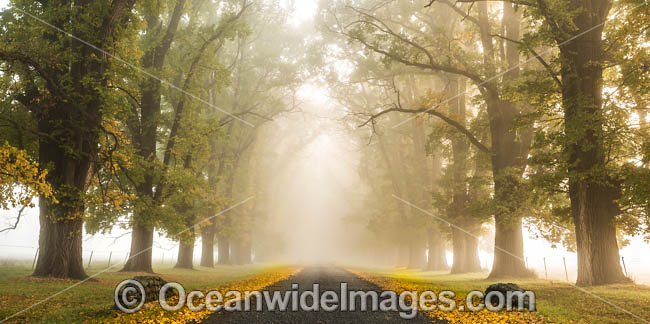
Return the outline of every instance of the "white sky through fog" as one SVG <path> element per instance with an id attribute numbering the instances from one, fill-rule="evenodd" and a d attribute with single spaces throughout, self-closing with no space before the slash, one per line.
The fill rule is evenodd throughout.
<path id="1" fill-rule="evenodd" d="M 303 23 L 306 23 L 313 18 L 316 12 L 318 5 L 317 0 L 281 0 L 282 4 L 287 7 L 293 5 L 294 9 L 293 14 L 289 18 L 289 23 L 292 25 L 297 26 Z"/>
<path id="2" fill-rule="evenodd" d="M 563 258 L 566 258 L 567 266 L 570 280 L 575 280 L 576 262 L 576 257 L 574 253 L 569 253 L 560 247 L 555 249 L 546 241 L 532 239 L 529 233 L 525 233 L 525 253 L 530 267 L 536 270 L 540 277 L 544 277 L 544 261 L 545 257 L 550 278 L 562 280 L 564 276 Z M 25 259 L 31 259 L 38 244 L 38 238 L 39 226 L 37 209 L 27 209 L 17 229 L 9 232 L 0 233 L 0 267 L 3 260 L 16 258 Z M 127 233 L 127 230 L 116 228 L 110 234 L 91 237 L 84 234 L 84 259 L 86 263 L 92 250 L 94 260 L 106 261 L 110 253 L 113 252 L 113 263 L 123 260 L 130 247 L 130 236 L 126 235 L 116 240 L 114 238 Z M 650 246 L 640 238 L 633 238 L 631 245 L 622 249 L 620 254 L 625 258 L 628 274 L 640 283 L 650 284 L 650 261 L 646 256 Z M 317 6 L 317 0 L 294 0 L 295 11 L 290 18 L 290 23 L 297 27 L 304 24 L 309 24 L 316 12 Z M 176 243 L 156 234 L 154 252 L 154 260 L 159 263 L 164 257 L 169 266 L 171 255 L 177 253 Z M 311 84 L 304 86 L 300 93 L 302 101 L 310 101 L 322 104 L 328 100 L 326 91 L 316 85 Z M 4 228 L 12 221 L 16 214 L 17 210 L 5 211 L 0 209 L 0 227 Z M 492 255 L 482 251 L 480 255 L 483 266 L 491 267 Z M 321 149 L 329 149 L 336 150 L 336 143 L 329 139 L 323 142 Z M 6 8 L 8 0 L 0 0 L 0 8 Z M 196 256 L 200 256 L 200 245 L 197 240 Z M 291 0 L 281 0 L 283 4 L 289 5 Z"/>

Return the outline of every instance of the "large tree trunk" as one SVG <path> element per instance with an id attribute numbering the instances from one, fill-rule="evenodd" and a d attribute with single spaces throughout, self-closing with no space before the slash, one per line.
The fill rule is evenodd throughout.
<path id="1" fill-rule="evenodd" d="M 495 79 L 485 84 L 484 89 L 487 111 L 490 121 L 492 171 L 494 182 L 494 201 L 497 205 L 497 209 L 494 215 L 495 223 L 495 254 L 493 266 L 490 278 L 507 277 L 527 277 L 534 276 L 533 272 L 527 271 L 524 263 L 521 214 L 520 208 L 524 200 L 525 191 L 521 186 L 522 176 L 525 169 L 532 139 L 532 129 L 513 129 L 515 118 L 523 112 L 522 104 L 505 101 L 500 98 L 498 82 Z M 486 2 L 478 2 L 481 42 L 485 48 L 483 56 L 488 76 L 496 76 L 496 71 L 495 53 L 491 35 Z M 504 58 L 508 65 L 503 77 L 503 81 L 513 81 L 520 76 L 520 61 L 517 44 L 506 41 Z M 504 3 L 503 21 L 507 39 L 520 40 L 520 12 L 515 10 L 511 3 Z"/>
<path id="2" fill-rule="evenodd" d="M 179 237 L 180 241 L 179 247 L 178 260 L 175 268 L 193 269 L 193 258 L 194 246 L 196 238 L 196 233 L 195 228 L 197 225 L 197 215 L 191 208 L 192 206 L 184 202 L 176 208 L 176 212 L 184 217 L 185 219 L 186 230 L 180 233 Z M 183 168 L 188 171 L 192 171 L 192 155 L 188 154 L 184 159 Z"/>
<path id="3" fill-rule="evenodd" d="M 201 257 L 201 261 L 200 265 L 203 267 L 214 267 L 214 249 L 215 241 L 214 243 L 215 233 L 215 229 L 212 223 L 207 226 L 203 227 L 201 231 L 202 244 Z"/>
<path id="4" fill-rule="evenodd" d="M 428 231 L 428 259 L 427 270 L 433 271 L 448 270 L 449 268 L 446 257 L 446 253 L 444 244 L 444 240 L 438 230 L 433 228 Z"/>
<path id="5" fill-rule="evenodd" d="M 181 233 L 178 254 L 177 262 L 174 268 L 187 269 L 194 269 L 193 262 L 195 240 L 196 234 L 194 228 L 195 220 L 194 213 L 188 212 L 189 208 L 185 205 L 180 208 L 179 207 L 178 212 L 186 217 L 186 225 L 189 230 L 185 232 Z M 185 164 L 186 169 L 189 168 L 191 159 L 186 157 Z"/>
<path id="6" fill-rule="evenodd" d="M 181 240 L 179 247 L 178 254 L 177 262 L 174 268 L 187 269 L 194 269 L 193 265 L 194 245 L 194 240 Z"/>
<path id="7" fill-rule="evenodd" d="M 469 143 L 463 135 L 457 134 L 451 139 L 452 145 L 452 197 L 451 205 L 448 211 L 448 216 L 452 223 L 458 227 L 451 227 L 452 237 L 453 263 L 452 262 L 451 273 L 465 273 L 465 266 L 466 234 L 462 231 L 465 230 L 463 220 L 466 216 L 469 197 L 467 180 L 468 170 Z M 453 115 L 457 116 L 457 121 L 462 125 L 466 125 L 466 113 L 465 100 L 460 89 L 465 87 L 460 84 L 464 79 L 451 75 L 449 81 L 449 91 L 454 99 L 450 101 L 450 110 Z"/>
<path id="8" fill-rule="evenodd" d="M 526 166 L 526 161 L 532 138 L 531 130 L 512 130 L 512 124 L 519 113 L 514 103 L 503 101 L 492 95 L 487 99 L 487 108 L 491 119 L 490 126 L 492 147 L 496 149 L 492 156 L 492 172 L 494 180 L 494 200 L 497 206 L 494 216 L 495 222 L 495 246 L 493 267 L 489 278 L 510 277 L 528 277 L 535 276 L 533 272 L 526 269 L 523 252 L 522 221 L 521 206 L 526 201 L 527 191 L 522 184 L 522 176 Z"/>
<path id="9" fill-rule="evenodd" d="M 478 241 L 476 237 L 456 228 L 452 228 L 453 254 L 453 264 L 451 270 L 451 274 L 478 272 L 481 270 L 480 261 L 478 254 Z M 469 228 L 471 226 L 462 226 L 465 228 Z"/>
<path id="10" fill-rule="evenodd" d="M 523 243 L 521 223 L 521 219 L 517 218 L 509 221 L 497 221 L 495 227 L 495 246 L 493 268 L 490 274 L 489 278 L 516 277 L 527 277 L 532 274 L 526 269 L 523 257 Z"/>
<path id="11" fill-rule="evenodd" d="M 596 285 L 617 283 L 629 281 L 623 274 L 620 266 L 616 230 L 615 217 L 621 213 L 617 200 L 621 194 L 620 181 L 607 174 L 606 149 L 604 145 L 603 123 L 602 80 L 604 55 L 602 37 L 603 27 L 611 6 L 610 2 L 605 0 L 574 0 L 571 4 L 577 13 L 573 20 L 577 28 L 572 31 L 576 35 L 580 35 L 580 41 L 569 42 L 560 48 L 563 64 L 561 70 L 563 103 L 565 114 L 565 131 L 568 142 L 565 150 L 568 154 L 569 176 L 569 194 L 571 201 L 571 210 L 575 226 L 578 260 L 578 285 Z M 558 37 L 558 42 L 562 42 L 564 38 Z"/>
<path id="12" fill-rule="evenodd" d="M 481 271 L 480 259 L 478 255 L 478 240 L 475 235 L 470 235 L 465 233 L 465 244 L 464 258 L 463 262 L 464 266 L 463 271 L 466 272 L 477 272 Z"/>
<path id="13" fill-rule="evenodd" d="M 126 272 L 144 272 L 153 273 L 152 266 L 152 257 L 154 226 L 155 221 L 148 215 L 155 206 L 151 206 L 152 202 L 156 205 L 154 191 L 154 180 L 156 153 L 158 119 L 160 114 L 160 81 L 151 79 L 146 79 L 141 86 L 141 122 L 139 128 L 131 130 L 135 144 L 137 148 L 136 154 L 140 156 L 144 162 L 139 169 L 144 173 L 142 182 L 136 185 L 136 194 L 142 199 L 136 203 L 138 207 L 133 215 L 130 254 L 129 259 L 121 271 Z M 145 57 L 144 62 L 145 67 L 151 66 Z"/>
<path id="14" fill-rule="evenodd" d="M 151 213 L 151 208 L 156 208 L 161 204 L 154 195 L 154 175 L 156 171 L 156 159 L 158 136 L 158 127 L 160 123 L 161 97 L 161 81 L 155 78 L 150 77 L 143 80 L 140 86 L 141 97 L 140 102 L 140 118 L 134 117 L 128 124 L 133 138 L 133 142 L 137 149 L 135 153 L 142 158 L 143 164 L 139 165 L 140 171 L 144 173 L 142 182 L 135 185 L 138 197 L 143 198 L 138 204 L 144 204 L 138 208 L 142 210 L 134 213 L 132 240 L 130 252 L 130 259 L 121 271 L 136 272 L 146 272 L 153 273 L 152 266 L 152 258 L 154 222 L 150 221 L 146 224 L 142 223 L 150 218 L 147 214 Z M 156 74 L 162 70 L 168 50 L 171 46 L 181 18 L 186 0 L 179 0 L 176 4 L 167 28 L 164 33 L 158 32 L 161 25 L 159 17 L 145 17 L 148 23 L 147 34 L 154 33 L 156 35 L 146 35 L 153 38 L 162 38 L 162 40 L 145 52 L 141 62 L 144 69 L 149 70 Z"/>
<path id="15" fill-rule="evenodd" d="M 576 239 L 578 256 L 578 275 L 576 284 L 584 286 L 609 284 L 626 282 L 630 281 L 622 272 L 616 234 L 615 217 L 620 211 L 616 200 L 620 198 L 620 189 L 613 185 L 583 181 L 575 181 L 570 184 L 570 192 L 572 212 L 575 224 Z"/>
<path id="16" fill-rule="evenodd" d="M 442 223 L 438 220 L 434 220 L 432 224 L 429 224 L 427 232 L 428 250 L 428 261 L 427 270 L 434 271 L 449 270 L 449 267 L 446 254 L 446 240 L 439 230 Z M 429 180 L 431 184 L 432 192 L 426 193 L 431 203 L 431 195 L 440 187 L 439 182 L 442 176 L 442 152 L 434 152 L 431 161 L 431 175 Z"/>
<path id="17" fill-rule="evenodd" d="M 460 230 L 456 228 L 452 228 L 452 241 L 453 261 L 451 269 L 452 274 L 462 273 L 466 272 L 464 267 L 465 259 L 465 244 L 466 242 L 465 237 L 466 235 Z"/>
<path id="18" fill-rule="evenodd" d="M 67 209 L 60 206 L 53 206 L 42 197 L 39 202 L 40 210 L 40 222 L 39 253 L 36 267 L 33 275 L 41 277 L 53 277 L 62 278 L 85 279 L 87 276 L 83 268 L 82 251 L 82 236 L 83 220 L 78 217 L 72 220 L 65 220 L 68 215 L 78 215 L 79 211 L 78 208 Z M 60 221 L 53 221 L 53 219 L 63 219 Z"/>
<path id="19" fill-rule="evenodd" d="M 83 195 L 88 187 L 91 165 L 91 158 L 97 154 L 98 139 L 95 132 L 72 135 L 63 145 L 71 145 L 73 148 L 61 147 L 62 143 L 52 142 L 49 138 L 41 137 L 39 144 L 39 164 L 49 168 L 47 179 L 52 186 L 59 204 L 54 204 L 45 198 L 39 199 L 40 217 L 39 255 L 33 276 L 82 279 L 88 277 L 83 269 L 82 252 L 82 235 L 85 204 Z M 63 104 L 58 107 L 45 119 L 40 120 L 38 124 L 39 131 L 45 134 L 51 134 L 62 131 L 68 124 L 70 129 L 79 129 L 70 125 L 81 121 L 70 121 L 75 111 L 75 107 Z M 73 149 L 73 153 L 68 152 Z"/>
<path id="20" fill-rule="evenodd" d="M 493 157 L 493 171 L 495 195 L 499 200 L 498 210 L 495 214 L 495 251 L 493 267 L 490 277 L 535 277 L 534 271 L 527 270 L 523 252 L 522 215 L 520 210 L 526 199 L 527 191 L 521 184 L 532 140 L 532 128 L 522 129 L 513 129 L 515 119 L 525 110 L 525 103 L 510 102 L 493 96 L 488 104 L 491 108 L 491 117 L 494 121 L 491 125 L 493 141 L 493 147 L 499 147 L 498 151 Z M 521 9 L 517 10 L 513 3 L 504 3 L 504 10 L 503 21 L 507 38 L 520 40 Z M 514 81 L 520 77 L 520 58 L 518 46 L 512 42 L 506 42 L 505 49 L 506 60 L 509 68 L 504 75 L 504 81 Z"/>
<path id="21" fill-rule="evenodd" d="M 217 245 L 218 243 L 218 264 L 223 265 L 230 265 L 231 263 L 230 252 L 230 241 L 228 237 L 224 235 L 219 235 Z"/>
<path id="22" fill-rule="evenodd" d="M 469 153 L 470 143 L 463 135 L 458 134 L 452 138 L 452 188 L 453 198 L 448 213 L 449 218 L 456 227 L 452 226 L 452 237 L 453 261 L 451 272 L 455 274 L 480 271 L 480 261 L 478 257 L 476 238 L 467 232 L 473 231 L 476 225 L 469 214 L 467 205 L 470 200 L 470 189 L 467 179 L 469 172 Z M 450 110 L 460 124 L 464 126 L 466 122 L 466 103 L 465 96 L 466 82 L 464 78 L 453 75 L 449 76 L 449 92 L 454 99 L 450 101 Z"/>
<path id="23" fill-rule="evenodd" d="M 127 262 L 121 270 L 123 272 L 142 272 L 153 273 L 152 262 L 152 252 L 154 233 L 153 228 L 143 225 L 134 225 L 132 231 L 130 253 Z"/>
<path id="24" fill-rule="evenodd" d="M 40 136 L 39 141 L 39 164 L 44 168 L 48 168 L 47 180 L 51 185 L 59 204 L 53 204 L 42 197 L 39 203 L 40 211 L 39 219 L 40 223 L 39 254 L 34 276 L 82 279 L 88 277 L 83 269 L 82 250 L 83 221 L 85 209 L 84 195 L 88 189 L 92 175 L 91 171 L 98 159 L 100 130 L 103 119 L 104 97 L 98 89 L 105 89 L 107 82 L 105 72 L 108 66 L 107 56 L 75 39 L 66 38 L 76 55 L 62 71 L 57 65 L 40 67 L 51 74 L 53 86 L 65 86 L 70 92 L 65 94 L 68 98 L 55 98 L 55 106 L 42 107 L 34 115 L 38 122 L 38 131 L 53 137 Z M 83 24 L 76 24 L 71 32 L 80 35 L 95 36 L 95 44 L 100 48 L 110 49 L 116 40 L 116 26 L 126 23 L 135 0 L 116 1 L 110 8 L 96 8 L 85 3 L 78 4 L 73 12 L 68 13 L 61 11 L 63 17 L 74 20 L 80 16 L 101 11 L 102 15 L 98 17 L 101 24 L 96 32 L 88 32 Z M 59 2 L 43 6 L 60 6 L 53 9 L 70 10 L 69 4 Z M 60 34 L 47 35 L 45 41 L 55 41 Z M 52 21 L 56 26 L 63 26 L 67 21 Z"/>
<path id="25" fill-rule="evenodd" d="M 426 253 L 426 240 L 419 233 L 413 236 L 410 240 L 409 249 L 409 259 L 408 268 L 413 269 L 425 269 L 427 264 Z"/>
<path id="26" fill-rule="evenodd" d="M 521 188 L 518 187 L 518 178 L 502 176 L 504 174 L 496 170 L 495 177 L 499 175 L 499 180 L 495 179 L 495 198 L 499 203 L 510 202 L 509 205 L 503 204 L 495 214 L 495 236 L 493 268 L 488 278 L 519 277 L 529 277 L 534 276 L 534 273 L 526 269 L 523 248 L 522 222 L 521 217 L 518 213 L 518 203 Z M 504 182 L 508 184 L 504 186 Z"/>

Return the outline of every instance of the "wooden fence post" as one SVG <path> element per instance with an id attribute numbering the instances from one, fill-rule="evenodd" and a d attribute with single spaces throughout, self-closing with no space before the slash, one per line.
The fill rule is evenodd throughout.
<path id="1" fill-rule="evenodd" d="M 545 277 L 548 281 L 548 275 L 547 268 L 546 259 L 545 257 L 543 258 L 544 262 L 545 276 Z"/>

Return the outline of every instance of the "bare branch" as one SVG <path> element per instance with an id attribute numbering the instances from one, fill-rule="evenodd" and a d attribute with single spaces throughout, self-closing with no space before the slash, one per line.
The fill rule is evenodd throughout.
<path id="1" fill-rule="evenodd" d="M 126 232 L 120 235 L 115 237 L 110 237 L 114 239 L 112 243 L 108 246 L 110 246 L 114 245 L 117 241 L 123 237 L 128 235 L 132 233 L 132 231 L 128 231 L 130 232 Z"/>
<path id="2" fill-rule="evenodd" d="M 422 46 L 407 38 L 396 33 L 389 28 L 375 17 L 362 12 L 357 9 L 351 9 L 377 22 L 359 21 L 354 23 L 362 23 L 369 24 L 377 28 L 381 31 L 396 38 L 400 41 L 405 43 L 417 49 L 421 52 L 426 55 L 428 59 L 428 63 L 423 63 L 411 61 L 405 59 L 378 47 L 378 46 L 372 44 L 360 37 L 341 31 L 342 34 L 361 43 L 366 47 L 395 61 L 405 65 L 415 67 L 436 71 L 441 71 L 464 76 L 472 80 L 477 84 L 486 87 L 491 87 L 480 76 L 463 69 L 436 63 L 432 54 Z"/>
<path id="3" fill-rule="evenodd" d="M 385 114 L 392 112 L 397 112 L 413 114 L 419 114 L 426 113 L 435 116 L 456 129 L 468 138 L 469 141 L 476 147 L 483 152 L 487 153 L 491 153 L 491 149 L 486 146 L 471 133 L 472 132 L 458 122 L 437 111 L 433 110 L 431 108 L 405 109 L 400 107 L 396 105 L 396 106 L 382 111 L 371 116 L 367 121 L 357 127 L 363 127 L 370 123 L 374 126 L 377 118 Z"/>
<path id="4" fill-rule="evenodd" d="M 453 3 L 448 0 L 438 0 L 442 3 L 446 5 L 464 18 L 461 20 L 468 20 L 476 25 L 480 24 L 479 23 L 478 19 L 474 17 L 470 16 L 471 9 L 473 8 L 474 2 L 471 3 L 467 11 L 468 12 L 465 12 L 458 7 L 456 7 L 454 3 Z"/>
<path id="5" fill-rule="evenodd" d="M 23 212 L 27 207 L 27 205 L 23 205 L 19 211 L 15 221 L 13 225 L 7 228 L 0 230 L 0 233 L 16 229 L 19 223 L 22 216 Z"/>
<path id="6" fill-rule="evenodd" d="M 456 2 L 465 3 L 471 3 L 483 1 L 488 2 L 488 1 L 501 2 L 508 2 L 519 5 L 523 5 L 527 6 L 536 7 L 537 5 L 533 3 L 524 1 L 510 0 L 456 0 Z"/>
<path id="7" fill-rule="evenodd" d="M 549 73 L 552 77 L 558 86 L 562 87 L 562 82 L 559 78 L 558 75 L 552 68 L 535 50 L 531 48 L 520 41 L 516 40 L 497 34 L 490 34 L 490 36 L 499 38 L 519 45 L 532 54 L 544 67 Z"/>

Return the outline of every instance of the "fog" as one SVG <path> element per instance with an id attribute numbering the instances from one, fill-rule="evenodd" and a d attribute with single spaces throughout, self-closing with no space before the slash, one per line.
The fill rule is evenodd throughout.
<path id="1" fill-rule="evenodd" d="M 365 232 L 364 226 L 349 219 L 350 214 L 359 208 L 359 201 L 365 189 L 358 175 L 358 141 L 352 137 L 353 133 L 342 128 L 338 119 L 344 117 L 340 108 L 328 101 L 322 89 L 307 85 L 298 93 L 304 103 L 302 112 L 283 117 L 265 130 L 266 139 L 262 149 L 264 153 L 273 157 L 267 167 L 269 171 L 267 217 L 268 226 L 264 226 L 260 234 L 262 239 L 257 245 L 263 252 L 265 259 L 301 263 L 315 263 L 350 262 L 360 255 L 354 255 L 354 245 Z"/>
<path id="2" fill-rule="evenodd" d="M 364 59 L 370 56 L 358 48 L 352 48 L 346 53 L 340 53 L 346 41 L 333 41 L 321 66 L 312 68 L 323 74 L 306 76 L 295 92 L 296 109 L 274 116 L 263 124 L 255 125 L 255 139 L 250 149 L 245 153 L 249 166 L 238 171 L 234 192 L 226 207 L 237 206 L 223 214 L 232 219 L 235 227 L 246 227 L 239 232 L 250 232 L 253 262 L 258 263 L 355 265 L 390 269 L 407 267 L 400 258 L 400 248 L 393 243 L 410 234 L 407 230 L 391 227 L 400 209 L 408 209 L 385 193 L 395 189 L 387 182 L 389 166 L 379 171 L 378 136 L 399 138 L 389 144 L 388 155 L 402 162 L 396 169 L 408 169 L 417 164 L 416 156 L 410 152 L 402 154 L 400 147 L 410 145 L 410 132 L 418 129 L 420 122 L 432 127 L 439 124 L 429 120 L 406 123 L 404 128 L 391 129 L 387 126 L 409 119 L 391 116 L 380 132 L 359 125 L 367 119 L 368 112 L 360 119 L 357 109 L 374 110 L 380 101 L 390 98 L 400 89 L 386 89 L 388 81 L 378 86 L 367 80 L 369 90 L 361 86 L 351 85 L 351 69 L 364 64 L 353 65 L 345 56 L 357 54 Z M 528 268 L 533 269 L 540 278 L 575 281 L 577 272 L 577 256 L 559 244 L 535 237 L 536 233 L 524 226 L 524 255 Z M 0 233 L 0 263 L 11 264 L 17 262 L 30 266 L 35 255 L 39 237 L 38 208 L 26 208 L 16 229 Z M 109 232 L 91 235 L 83 232 L 83 263 L 92 263 L 92 267 L 101 268 L 111 259 L 111 264 L 123 263 L 128 256 L 131 244 L 131 231 L 116 223 Z M 643 237 L 628 237 L 630 243 L 620 250 L 627 274 L 638 283 L 650 284 L 650 261 L 646 256 L 650 246 Z M 295 1 L 295 9 L 290 13 L 287 23 L 295 31 L 317 32 L 318 0 Z M 178 255 L 178 241 L 163 231 L 155 231 L 153 257 L 155 267 L 172 267 Z M 448 223 L 410 207 L 408 226 L 419 227 L 419 221 L 445 229 L 439 239 L 443 244 L 448 264 L 452 265 L 453 257 Z M 485 273 L 491 270 L 494 256 L 494 225 L 491 219 L 483 222 L 483 231 L 476 231 L 478 237 L 480 266 Z M 0 210 L 0 224 L 4 227 L 12 225 L 19 210 Z M 417 76 L 400 84 L 419 83 L 420 88 L 439 85 L 440 81 L 418 80 Z M 468 94 L 470 116 L 479 119 L 482 106 L 473 102 Z M 201 238 L 197 234 L 194 252 L 195 264 L 201 257 Z M 341 100 L 343 86 L 351 86 L 348 95 L 355 104 Z M 403 173 L 413 172 L 405 185 L 416 187 L 412 182 L 421 181 L 410 168 Z M 426 89 L 412 90 L 409 94 L 413 103 Z M 370 99 L 362 98 L 366 91 L 380 93 Z M 309 34 L 305 39 L 322 40 L 323 36 Z M 435 202 L 429 201 L 423 208 L 435 210 Z M 431 196 L 431 190 L 418 187 L 421 193 Z M 243 214 L 253 218 L 249 221 L 239 221 Z M 292 1 L 281 1 L 282 6 L 292 6 Z M 426 165 L 435 153 L 427 152 Z M 127 222 L 130 215 L 122 215 L 121 222 Z M 452 155 L 443 149 L 440 154 Z M 525 217 L 525 222 L 536 222 Z M 480 94 L 475 88 L 471 94 Z"/>
<path id="3" fill-rule="evenodd" d="M 381 259 L 373 256 L 377 249 L 390 249 L 388 239 L 369 232 L 367 221 L 354 216 L 362 213 L 364 195 L 368 194 L 368 185 L 359 177 L 360 151 L 370 144 L 361 137 L 363 133 L 347 121 L 344 108 L 328 97 L 327 89 L 308 83 L 298 93 L 302 110 L 279 118 L 263 129 L 261 145 L 256 146 L 255 154 L 265 157 L 264 177 L 262 195 L 253 197 L 246 204 L 263 204 L 264 215 L 261 226 L 256 226 L 253 254 L 254 262 L 303 265 L 316 264 L 394 268 Z M 576 255 L 560 246 L 534 237 L 532 233 L 524 230 L 525 255 L 529 267 L 535 270 L 540 277 L 545 278 L 544 257 L 548 278 L 562 281 L 566 279 L 564 264 L 566 262 L 569 281 L 575 281 L 577 268 Z M 26 209 L 17 230 L 0 233 L 0 263 L 11 264 L 18 261 L 30 264 L 38 244 L 38 208 Z M 86 265 L 92 252 L 92 267 L 100 269 L 105 267 L 111 254 L 112 264 L 123 263 L 130 249 L 130 232 L 115 226 L 109 234 L 84 235 L 84 261 Z M 624 257 L 629 275 L 638 283 L 650 284 L 650 261 L 644 257 L 650 245 L 637 236 L 620 253 Z M 154 262 L 162 267 L 171 267 L 177 256 L 178 243 L 156 232 L 153 251 Z M 479 256 L 483 270 L 487 272 L 491 269 L 493 258 L 493 235 L 480 237 L 481 245 Z M 10 225 L 18 210 L 0 211 L 3 225 Z M 194 258 L 199 261 L 201 254 L 200 237 L 195 244 Z M 452 265 L 453 255 L 448 246 L 447 261 Z M 494 232 L 493 225 L 486 225 L 490 232 Z M 240 201 L 251 197 L 239 196 Z"/>

